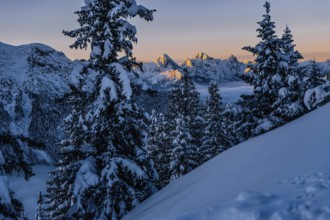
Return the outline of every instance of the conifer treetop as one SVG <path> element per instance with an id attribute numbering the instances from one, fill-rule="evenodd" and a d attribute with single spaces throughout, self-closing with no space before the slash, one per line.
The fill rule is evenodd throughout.
<path id="1" fill-rule="evenodd" d="M 89 45 L 91 47 L 90 60 L 95 64 L 107 64 L 117 62 L 120 60 L 124 62 L 131 61 L 135 61 L 132 54 L 133 44 L 137 42 L 136 34 L 137 32 L 135 26 L 130 23 L 128 20 L 137 16 L 147 21 L 152 21 L 155 10 L 150 10 L 141 5 L 137 5 L 136 0 L 85 0 L 85 4 L 80 11 L 75 12 L 78 16 L 78 21 L 80 25 L 80 28 L 70 31 L 63 31 L 64 35 L 68 36 L 72 38 L 76 38 L 76 41 L 69 47 L 77 49 L 88 49 Z M 118 58 L 120 54 L 125 54 L 120 58 Z"/>

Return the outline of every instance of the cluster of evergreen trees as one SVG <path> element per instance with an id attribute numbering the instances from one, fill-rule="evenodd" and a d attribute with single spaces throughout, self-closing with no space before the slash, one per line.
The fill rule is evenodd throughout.
<path id="1" fill-rule="evenodd" d="M 271 21 L 270 10 L 270 3 L 266 2 L 264 6 L 267 12 L 263 16 L 263 20 L 259 21 L 258 36 L 262 40 L 254 47 L 249 46 L 242 49 L 252 53 L 255 57 L 254 62 L 249 64 L 247 68 L 247 72 L 242 78 L 254 87 L 254 93 L 251 95 L 242 96 L 239 105 L 241 107 L 240 112 L 237 129 L 240 134 L 238 138 L 242 141 L 252 136 L 255 136 L 282 125 L 304 114 L 311 109 L 306 102 L 307 101 L 314 107 L 326 101 L 324 98 L 327 92 L 325 88 L 328 85 L 315 61 L 312 61 L 311 70 L 299 66 L 298 61 L 304 57 L 296 50 L 290 29 L 286 27 L 281 38 L 278 38 L 275 31 L 275 22 Z M 325 95 L 322 99 L 316 100 L 315 93 L 311 92 L 314 88 L 321 86 Z M 311 94 L 306 93 L 309 89 Z"/>
<path id="2" fill-rule="evenodd" d="M 193 169 L 232 146 L 260 134 L 275 128 L 301 116 L 310 110 L 309 105 L 314 108 L 328 101 L 325 97 L 329 92 L 329 85 L 326 81 L 315 61 L 311 61 L 310 68 L 299 66 L 298 61 L 304 57 L 296 50 L 290 29 L 286 27 L 281 38 L 276 37 L 275 24 L 271 19 L 270 12 L 270 5 L 267 1 L 264 6 L 266 10 L 262 21 L 258 22 L 260 27 L 256 30 L 261 41 L 255 46 L 242 48 L 252 53 L 256 57 L 254 62 L 249 63 L 246 73 L 241 76 L 243 80 L 254 87 L 254 92 L 250 95 L 243 95 L 239 101 L 233 105 L 221 106 L 221 98 L 216 82 L 211 82 L 209 86 L 209 96 L 204 106 L 199 101 L 199 95 L 190 79 L 189 74 L 185 73 L 182 80 L 171 93 L 167 115 L 152 113 L 147 147 L 153 160 L 157 162 L 155 167 L 159 173 L 159 187 L 163 187 L 171 181 L 189 172 Z M 321 96 L 315 92 L 324 93 L 323 99 L 317 101 L 316 96 Z"/>
<path id="3" fill-rule="evenodd" d="M 169 104 L 168 111 L 164 116 L 162 113 L 158 114 L 153 111 L 151 118 L 151 124 L 149 128 L 149 133 L 147 141 L 147 147 L 151 157 L 156 162 L 155 167 L 159 174 L 158 187 L 162 188 L 170 182 L 191 171 L 208 160 L 230 147 L 232 144 L 232 134 L 227 126 L 230 122 L 230 117 L 226 118 L 228 111 L 223 110 L 221 106 L 221 99 L 218 86 L 215 81 L 210 82 L 209 89 L 209 98 L 204 106 L 200 101 L 200 95 L 196 89 L 189 74 L 185 73 L 182 79 L 171 92 L 169 99 Z"/>
<path id="4" fill-rule="evenodd" d="M 64 128 L 67 134 L 66 138 L 61 142 L 56 170 L 51 171 L 45 198 L 40 192 L 37 209 L 36 220 L 61 219 L 119 219 L 158 189 L 191 171 L 208 160 L 236 144 L 286 123 L 327 101 L 326 97 L 329 87 L 325 82 L 318 66 L 313 62 L 310 68 L 302 68 L 297 64 L 302 57 L 295 47 L 290 29 L 287 26 L 281 38 L 276 37 L 275 24 L 271 19 L 269 2 L 265 3 L 266 12 L 257 30 L 260 41 L 256 46 L 242 48 L 256 56 L 255 61 L 249 64 L 247 73 L 241 77 L 255 88 L 253 94 L 244 96 L 236 103 L 223 106 L 217 83 L 213 81 L 208 85 L 209 96 L 205 104 L 200 102 L 200 97 L 189 74 L 185 70 L 182 78 L 170 93 L 168 110 L 164 115 L 153 111 L 150 117 L 134 102 L 133 93 L 138 91 L 140 87 L 132 85 L 129 77 L 133 66 L 138 64 L 132 54 L 133 43 L 137 42 L 136 29 L 128 20 L 137 16 L 147 21 L 153 20 L 154 11 L 137 4 L 135 0 L 85 0 L 85 5 L 77 12 L 80 28 L 72 31 L 64 31 L 65 35 L 76 39 L 71 48 L 82 49 L 91 48 L 90 59 L 75 69 L 73 82 L 68 102 L 72 107 L 71 113 L 64 121 Z M 31 168 L 24 158 L 21 147 L 22 140 L 16 142 L 12 137 L 1 134 L 0 140 L 7 143 L 1 143 L 0 154 L 0 217 L 12 219 L 24 219 L 24 211 L 21 203 L 13 198 L 13 193 L 1 186 L 7 184 L 6 175 L 14 170 L 22 170 L 28 179 L 32 174 Z"/>

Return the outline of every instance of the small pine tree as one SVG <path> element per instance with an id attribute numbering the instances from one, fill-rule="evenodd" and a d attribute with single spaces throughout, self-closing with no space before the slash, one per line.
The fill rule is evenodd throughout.
<path id="1" fill-rule="evenodd" d="M 219 89 L 217 84 L 215 81 L 211 81 L 208 88 L 209 96 L 206 103 L 205 122 L 206 126 L 203 141 L 202 147 L 200 149 L 200 157 L 202 158 L 201 163 L 203 163 L 217 155 L 228 148 L 230 144 L 225 134 L 225 131 L 222 126 L 223 120 L 221 116 L 222 111 L 221 106 L 221 97 L 219 94 Z"/>
<path id="2" fill-rule="evenodd" d="M 189 131 L 189 129 L 186 123 L 185 117 L 183 115 L 179 115 L 176 119 L 176 127 L 172 134 L 175 137 L 172 143 L 171 160 L 170 166 L 171 174 L 170 181 L 173 181 L 186 174 L 190 172 L 199 165 L 197 156 L 196 152 L 197 152 L 196 146 L 192 145 L 192 137 Z"/>
<path id="3" fill-rule="evenodd" d="M 323 84 L 326 82 L 325 75 L 322 71 L 320 67 L 315 60 L 313 60 L 309 62 L 309 66 L 304 70 L 304 73 L 303 90 L 306 91 L 309 89 L 311 89 Z"/>
<path id="4" fill-rule="evenodd" d="M 37 203 L 36 216 L 36 220 L 49 220 L 48 214 L 47 213 L 44 208 L 44 200 L 43 196 L 41 192 L 39 192 L 38 200 Z"/>
<path id="5" fill-rule="evenodd" d="M 239 143 L 239 142 L 237 139 L 235 129 L 235 119 L 236 113 L 231 103 L 228 103 L 225 108 L 222 114 L 222 119 L 223 117 L 222 124 L 222 129 L 226 138 L 226 142 L 227 142 L 229 147 L 230 147 Z"/>
<path id="6" fill-rule="evenodd" d="M 304 103 L 308 110 L 312 110 L 323 104 L 327 103 L 329 100 L 329 85 L 326 79 L 325 80 L 325 75 L 322 71 L 320 67 L 316 62 L 315 60 L 310 61 L 310 65 L 306 67 L 303 71 L 304 77 L 303 85 L 303 89 L 304 93 L 303 92 Z"/>

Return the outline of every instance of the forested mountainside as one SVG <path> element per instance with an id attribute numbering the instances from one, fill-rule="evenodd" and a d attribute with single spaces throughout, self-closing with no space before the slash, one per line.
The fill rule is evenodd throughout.
<path id="1" fill-rule="evenodd" d="M 39 142 L 45 143 L 50 154 L 54 153 L 56 144 L 61 139 L 62 133 L 60 127 L 63 118 L 68 112 L 68 107 L 64 100 L 64 95 L 70 91 L 69 84 L 69 77 L 74 67 L 74 63 L 70 60 L 61 52 L 59 52 L 45 45 L 39 44 L 32 44 L 20 46 L 13 46 L 0 43 L 0 82 L 1 80 L 0 96 L 1 133 L 10 133 L 13 135 L 21 135 L 29 137 Z"/>

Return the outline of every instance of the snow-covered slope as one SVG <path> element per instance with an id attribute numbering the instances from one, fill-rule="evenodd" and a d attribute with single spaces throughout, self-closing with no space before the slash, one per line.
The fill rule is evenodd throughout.
<path id="1" fill-rule="evenodd" d="M 37 174 L 31 177 L 30 181 L 25 181 L 22 177 L 15 174 L 8 177 L 10 188 L 15 190 L 15 197 L 19 199 L 23 203 L 25 212 L 26 212 L 26 217 L 30 220 L 35 219 L 36 209 L 39 191 L 44 195 L 46 194 L 46 183 L 49 179 L 48 172 L 54 169 L 54 167 L 49 165 L 37 165 L 33 167 L 33 171 Z"/>
<path id="2" fill-rule="evenodd" d="M 32 44 L 20 46 L 10 46 L 0 42 L 0 105 L 1 125 L 0 132 L 10 132 L 16 135 L 22 135 L 30 137 L 40 142 L 46 143 L 49 148 L 53 148 L 54 143 L 58 141 L 59 136 L 58 126 L 61 121 L 66 108 L 64 103 L 61 104 L 59 100 L 69 91 L 68 80 L 73 67 L 72 62 L 62 53 L 42 44 Z"/>
<path id="3" fill-rule="evenodd" d="M 156 219 L 169 220 L 216 220 L 220 219 L 233 220 L 262 220 L 266 219 L 277 220 L 288 219 L 292 220 L 315 219 L 330 219 L 330 114 L 330 103 L 284 126 L 258 137 L 249 140 L 226 151 L 185 176 L 172 183 L 148 199 L 126 216 L 123 220 L 152 220 Z"/>

